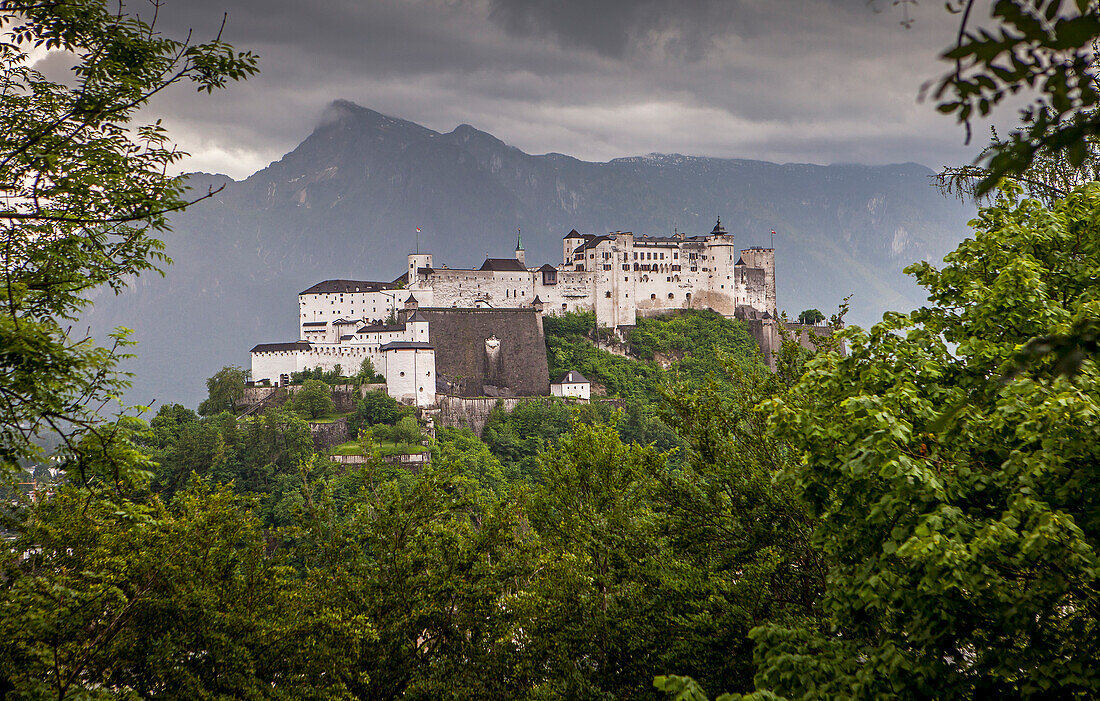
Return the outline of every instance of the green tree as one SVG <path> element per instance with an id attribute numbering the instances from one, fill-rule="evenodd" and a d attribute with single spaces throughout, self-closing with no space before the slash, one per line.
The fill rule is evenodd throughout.
<path id="1" fill-rule="evenodd" d="M 929 292 L 930 305 L 909 314 L 889 314 L 869 331 L 847 328 L 848 356 L 826 355 L 814 360 L 789 396 L 770 403 L 774 432 L 799 452 L 786 475 L 816 516 L 815 539 L 832 562 L 823 600 L 825 626 L 766 625 L 755 632 L 760 664 L 757 687 L 790 698 L 925 696 L 948 698 L 1044 696 L 1089 698 L 1099 693 L 1100 560 L 1100 376 L 1093 361 L 1085 359 L 1075 377 L 1059 375 L 1056 358 L 1040 358 L 1011 382 L 1003 379 L 1027 340 L 1052 330 L 1064 330 L 1099 313 L 1095 272 L 1100 266 L 1100 184 L 1092 183 L 1048 209 L 1033 200 L 1014 201 L 1019 191 L 1008 191 L 974 221 L 975 234 L 948 256 L 942 271 L 924 262 L 908 269 Z"/>
<path id="2" fill-rule="evenodd" d="M 167 215 L 188 205 L 182 180 L 165 174 L 184 154 L 170 146 L 160 123 L 135 127 L 129 123 L 136 111 L 146 106 L 150 97 L 175 83 L 188 82 L 207 92 L 255 72 L 255 56 L 236 52 L 219 38 L 199 45 L 176 41 L 100 0 L 0 0 L 0 93 L 4 94 L 0 110 L 0 180 L 5 196 L 0 212 L 0 232 L 4 250 L 0 286 L 0 441 L 0 465 L 11 469 L 19 458 L 42 457 L 33 440 L 44 430 L 63 435 L 61 454 L 85 477 L 108 460 L 112 476 L 122 476 L 129 462 L 139 460 L 128 447 L 130 422 L 117 423 L 96 413 L 127 386 L 115 369 L 127 333 L 120 329 L 106 348 L 67 329 L 88 303 L 87 292 L 100 286 L 119 291 L 130 276 L 153 270 L 165 259 L 157 233 L 167 228 Z M 66 84 L 51 81 L 29 67 L 28 47 L 65 50 L 75 61 L 73 80 Z"/>
<path id="3" fill-rule="evenodd" d="M 298 576 L 281 553 L 270 554 L 261 524 L 245 502 L 227 489 L 213 490 L 199 482 L 167 504 L 154 499 L 142 508 L 138 520 L 102 500 L 88 501 L 85 489 L 63 488 L 55 498 L 32 507 L 20 536 L 0 554 L 2 592 L 0 599 L 0 692 L 7 698 L 112 698 L 178 696 L 193 698 L 339 698 L 341 677 L 348 677 L 346 650 L 369 632 L 359 620 L 329 618 L 327 578 Z"/>
<path id="4" fill-rule="evenodd" d="M 420 425 L 416 418 L 412 416 L 404 416 L 395 424 L 392 436 L 396 442 L 408 444 L 418 444 L 423 440 L 423 436 Z"/>
<path id="5" fill-rule="evenodd" d="M 975 14 L 975 0 L 949 0 L 948 9 L 959 13 L 960 22 L 955 43 L 941 56 L 954 65 L 940 80 L 932 92 L 941 112 L 952 114 L 967 127 L 968 140 L 972 118 L 987 115 L 1011 96 L 1034 87 L 1033 99 L 1022 110 L 1024 127 L 1002 140 L 996 139 L 981 155 L 983 171 L 973 190 L 979 197 L 994 190 L 1002 176 L 1017 177 L 1028 172 L 1036 158 L 1046 154 L 1061 154 L 1070 168 L 1080 167 L 1089 157 L 1090 143 L 1100 135 L 1100 113 L 1097 109 L 1100 92 L 1094 75 L 1095 41 L 1100 35 L 1100 6 L 1090 0 L 1000 0 L 992 5 L 991 26 L 981 26 Z"/>
<path id="6" fill-rule="evenodd" d="M 307 379 L 294 394 L 291 402 L 293 409 L 305 418 L 318 418 L 333 413 L 335 408 L 331 387 L 319 379 Z"/>
<path id="7" fill-rule="evenodd" d="M 484 492 L 502 497 L 506 494 L 508 483 L 501 463 L 492 453 L 487 445 L 468 429 L 455 429 L 439 428 L 436 434 L 436 448 L 433 452 L 432 462 L 444 469 L 453 469 L 458 479 L 466 480 L 472 490 L 479 493 Z"/>
<path id="8" fill-rule="evenodd" d="M 756 408 L 763 400 L 787 395 L 788 383 L 797 379 L 796 371 L 773 373 L 759 366 L 748 371 L 734 364 L 729 369 L 732 392 L 722 383 L 687 384 L 667 393 L 667 421 L 685 440 L 688 457 L 683 468 L 664 477 L 655 504 L 676 559 L 675 580 L 693 595 L 683 598 L 680 615 L 666 637 L 670 657 L 680 666 L 665 666 L 662 671 L 688 674 L 706 689 L 731 691 L 752 689 L 756 668 L 750 631 L 763 623 L 811 626 L 821 617 L 820 602 L 829 568 L 826 557 L 812 542 L 815 521 L 791 484 L 777 478 L 793 465 L 794 454 L 788 442 L 777 440 Z M 803 350 L 788 338 L 777 357 L 780 368 L 801 360 Z"/>
<path id="9" fill-rule="evenodd" d="M 366 392 L 357 404 L 357 417 L 361 423 L 366 425 L 379 424 L 394 424 L 404 415 L 409 412 L 409 408 L 402 405 L 383 391 L 376 390 L 374 391 Z"/>
<path id="10" fill-rule="evenodd" d="M 386 471 L 375 462 L 356 474 L 362 488 L 341 504 L 331 480 L 317 480 L 307 488 L 306 519 L 295 553 L 312 579 L 329 582 L 328 610 L 336 622 L 352 621 L 365 632 L 343 652 L 353 673 L 338 677 L 359 698 L 511 698 L 523 695 L 537 666 L 523 663 L 529 656 L 520 616 L 522 591 L 536 567 L 529 529 L 524 526 L 522 501 L 482 501 L 446 470 L 426 469 L 418 478 L 405 480 L 379 479 Z"/>
<path id="11" fill-rule="evenodd" d="M 540 455 L 540 481 L 532 494 L 529 515 L 543 552 L 538 578 L 515 604 L 522 617 L 528 652 L 540 670 L 537 696 L 565 698 L 631 698 L 650 694 L 654 670 L 664 669 L 667 627 L 679 612 L 681 590 L 667 588 L 663 577 L 671 563 L 651 505 L 657 488 L 657 476 L 664 468 L 666 457 L 652 447 L 624 444 L 612 426 L 576 424 L 572 432 L 561 437 L 560 445 Z"/>
<path id="12" fill-rule="evenodd" d="M 365 356 L 356 375 L 356 380 L 360 383 L 385 383 L 385 377 L 376 371 L 370 358 Z"/>
<path id="13" fill-rule="evenodd" d="M 225 411 L 234 412 L 238 401 L 243 397 L 250 372 L 237 366 L 225 366 L 206 381 L 209 396 L 199 404 L 198 411 L 200 415 L 207 416 Z"/>
<path id="14" fill-rule="evenodd" d="M 801 324 L 815 325 L 822 321 L 824 321 L 826 317 L 820 310 L 814 308 L 805 310 L 799 314 L 798 323 Z"/>

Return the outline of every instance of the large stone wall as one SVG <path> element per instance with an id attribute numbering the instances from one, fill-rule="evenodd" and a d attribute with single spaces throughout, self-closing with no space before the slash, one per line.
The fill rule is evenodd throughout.
<path id="1" fill-rule="evenodd" d="M 524 271 L 457 270 L 441 269 L 426 276 L 426 284 L 433 289 L 433 303 L 441 306 L 475 307 L 478 303 L 486 303 L 492 307 L 516 307 L 529 304 L 534 297 L 532 273 Z"/>
<path id="2" fill-rule="evenodd" d="M 466 397 L 502 396 L 536 396 L 549 394 L 549 377 L 541 315 L 533 309 L 473 309 L 420 307 L 420 311 L 429 321 L 429 340 L 436 350 L 437 391 L 442 394 L 453 394 Z"/>
<path id="3" fill-rule="evenodd" d="M 347 418 L 341 418 L 335 421 L 326 423 L 309 422 L 309 425 L 315 449 L 319 451 L 326 451 L 349 440 Z"/>
<path id="4" fill-rule="evenodd" d="M 437 399 L 438 411 L 434 420 L 437 427 L 452 428 L 468 428 L 480 437 L 484 429 L 491 412 L 499 403 L 506 412 L 511 412 L 519 402 L 528 400 L 528 398 L 469 398 L 441 395 Z"/>

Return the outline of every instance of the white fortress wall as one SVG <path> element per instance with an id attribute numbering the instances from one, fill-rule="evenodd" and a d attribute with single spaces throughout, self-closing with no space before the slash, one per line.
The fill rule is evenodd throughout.
<path id="1" fill-rule="evenodd" d="M 436 380 L 435 365 L 435 351 L 425 343 L 407 344 L 414 347 L 407 347 L 401 343 L 395 343 L 386 347 L 383 353 L 383 373 L 387 380 L 387 393 L 399 401 L 423 407 L 433 405 L 435 401 Z"/>

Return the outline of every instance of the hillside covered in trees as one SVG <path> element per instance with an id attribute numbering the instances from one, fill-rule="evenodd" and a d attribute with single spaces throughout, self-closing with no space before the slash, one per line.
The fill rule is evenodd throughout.
<path id="1" fill-rule="evenodd" d="M 976 65 L 1010 86 L 1036 80 L 1052 50 L 1072 53 L 1044 85 L 1061 120 L 1043 117 L 996 148 L 983 182 L 996 179 L 997 192 L 940 268 L 923 261 L 906 269 L 928 295 L 923 306 L 838 333 L 848 352 L 784 344 L 774 373 L 763 367 L 739 324 L 706 313 L 647 320 L 614 344 L 587 316 L 564 317 L 547 328 L 547 353 L 553 370 L 579 369 L 596 382 L 605 399 L 577 406 L 540 398 L 492 415 L 481 437 L 463 429 L 441 429 L 430 439 L 412 411 L 377 392 L 363 394 L 344 418 L 358 429 L 359 464 L 339 463 L 314 448 L 307 421 L 326 422 L 334 412 L 324 373 L 304 373 L 298 397 L 258 414 L 233 414 L 241 373 L 230 367 L 211 378 L 200 411 L 172 404 L 150 413 L 116 408 L 127 379 L 117 373 L 128 333 L 101 347 L 70 325 L 96 289 L 116 288 L 164 263 L 159 239 L 170 213 L 188 205 L 180 181 L 165 174 L 178 157 L 159 124 L 131 129 L 135 109 L 177 81 L 207 92 L 254 73 L 257 59 L 220 41 L 178 42 L 99 0 L 0 1 L 0 83 L 3 279 L 0 288 L 0 528 L 0 697 L 18 699 L 422 699 L 453 698 L 704 699 L 941 698 L 1096 698 L 1100 690 L 1100 304 L 1100 182 L 1084 182 L 1036 194 L 1000 174 L 1046 177 L 1052 143 L 1076 167 L 1094 150 L 1097 121 L 1097 90 L 1066 83 L 1083 75 L 1078 49 L 1100 35 L 1100 10 L 1085 2 L 1067 19 L 1059 2 L 997 3 L 999 17 L 1022 32 L 961 36 L 955 55 L 982 59 L 955 67 L 946 111 L 989 110 L 992 78 L 965 80 Z M 77 63 L 74 84 L 54 83 L 30 67 L 30 51 L 43 47 L 68 51 Z M 428 448 L 433 460 L 417 472 L 394 466 L 385 455 L 413 445 Z M 995 64 L 999 42 L 1020 57 L 1011 70 Z M 27 467 L 45 483 L 27 490 Z"/>

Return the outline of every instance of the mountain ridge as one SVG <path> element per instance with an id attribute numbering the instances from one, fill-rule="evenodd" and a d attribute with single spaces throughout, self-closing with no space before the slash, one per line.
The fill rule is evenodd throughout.
<path id="1" fill-rule="evenodd" d="M 625 157 L 604 162 L 584 161 L 561 153 L 531 155 L 469 124 L 443 133 L 342 100 L 326 107 L 314 130 L 296 148 L 241 181 L 217 174 L 191 173 L 189 183 L 197 194 L 220 183 L 225 189 L 172 219 L 173 231 L 163 237 L 174 263 L 163 278 L 146 275 L 118 299 L 99 293 L 89 319 L 98 333 L 117 325 L 131 327 L 138 341 L 134 401 L 181 401 L 193 405 L 203 396 L 203 380 L 225 364 L 248 364 L 247 349 L 259 342 L 295 340 L 297 292 L 324 278 L 393 279 L 405 268 L 405 255 L 417 245 L 415 229 L 421 226 L 420 247 L 451 267 L 478 266 L 485 256 L 509 256 L 521 228 L 529 264 L 560 263 L 562 236 L 572 228 L 593 233 L 621 230 L 658 235 L 708 232 L 719 215 L 740 246 L 767 245 L 775 228 L 780 307 L 794 314 L 809 306 L 829 310 L 854 291 L 852 319 L 866 324 L 888 309 L 910 309 L 923 299 L 900 269 L 916 260 L 938 260 L 962 238 L 974 209 L 943 198 L 928 184 L 932 171 L 918 164 L 864 165 L 775 164 L 763 161 L 668 154 Z"/>

